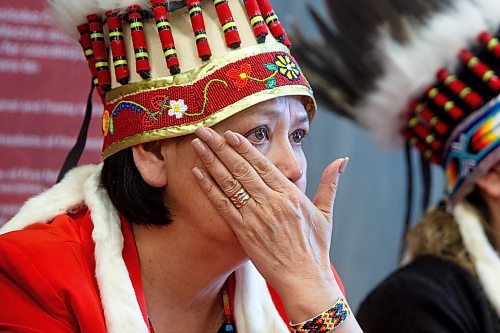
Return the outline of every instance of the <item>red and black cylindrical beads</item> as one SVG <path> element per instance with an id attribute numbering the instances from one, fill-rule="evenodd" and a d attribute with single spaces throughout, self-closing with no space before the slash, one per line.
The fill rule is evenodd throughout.
<path id="1" fill-rule="evenodd" d="M 427 97 L 437 106 L 441 109 L 445 111 L 454 121 L 459 121 L 464 118 L 465 112 L 448 97 L 444 93 L 440 92 L 438 88 L 434 87 L 429 87 L 426 92 Z"/>
<path id="2" fill-rule="evenodd" d="M 91 72 L 93 85 L 95 86 L 100 96 L 103 97 L 105 96 L 106 92 L 104 92 L 98 83 L 97 75 L 97 71 L 95 65 L 94 53 L 93 52 L 89 24 L 85 23 L 78 26 L 77 28 L 79 32 L 80 36 L 79 42 L 84 52 L 90 72 Z"/>
<path id="3" fill-rule="evenodd" d="M 87 62 L 90 71 L 93 77 L 97 80 L 97 74 L 95 66 L 95 62 L 91 39 L 90 34 L 89 24 L 82 24 L 77 27 L 79 32 L 80 36 L 79 42 L 84 52 Z"/>
<path id="4" fill-rule="evenodd" d="M 495 37 L 488 32 L 484 32 L 480 34 L 478 38 L 485 48 L 495 56 L 495 57 L 500 59 L 500 43 L 499 39 Z"/>
<path id="5" fill-rule="evenodd" d="M 241 43 L 241 39 L 239 35 L 238 30 L 231 13 L 227 0 L 213 0 L 214 6 L 215 6 L 218 17 L 220 23 L 225 36 L 226 44 L 229 47 L 233 49 L 240 47 Z"/>
<path id="6" fill-rule="evenodd" d="M 168 11 L 165 5 L 165 0 L 149 0 L 153 8 L 153 12 L 163 51 L 167 66 L 169 70 L 172 75 L 176 74 L 180 72 L 179 62 L 175 46 L 174 40 L 169 21 L 168 16 Z"/>
<path id="7" fill-rule="evenodd" d="M 130 26 L 131 34 L 134 51 L 136 66 L 136 71 L 143 79 L 147 79 L 150 77 L 150 73 L 151 69 L 149 61 L 149 55 L 147 50 L 147 46 L 146 39 L 144 31 L 141 10 L 140 6 L 136 5 L 127 7 L 128 19 Z"/>
<path id="8" fill-rule="evenodd" d="M 437 76 L 438 80 L 445 86 L 455 95 L 465 102 L 472 110 L 475 110 L 485 103 L 482 97 L 454 75 L 449 74 L 446 70 L 443 69 L 438 71 Z"/>
<path id="9" fill-rule="evenodd" d="M 255 37 L 258 43 L 262 43 L 265 42 L 265 39 L 268 34 L 268 30 L 263 17 L 256 0 L 244 0 L 244 2 L 248 18 L 250 19 L 250 23 L 252 27 Z"/>
<path id="10" fill-rule="evenodd" d="M 89 23 L 89 27 L 91 40 L 92 49 L 94 55 L 96 72 L 98 80 L 98 84 L 101 89 L 106 92 L 111 89 L 111 77 L 110 73 L 106 47 L 105 44 L 103 29 L 103 25 L 100 16 L 96 14 L 87 15 L 87 19 Z"/>
<path id="11" fill-rule="evenodd" d="M 436 137 L 428 127 L 419 118 L 415 117 L 408 122 L 408 126 L 417 137 L 424 141 L 426 145 L 428 145 L 434 152 L 439 152 L 443 145 L 442 141 Z"/>
<path id="12" fill-rule="evenodd" d="M 441 153 L 435 151 L 426 144 L 426 142 L 414 134 L 411 128 L 407 127 L 402 133 L 403 138 L 408 141 L 410 145 L 415 146 L 420 153 L 430 162 L 435 164 L 439 164 L 441 160 Z"/>
<path id="13" fill-rule="evenodd" d="M 477 57 L 473 55 L 470 51 L 465 49 L 461 51 L 460 56 L 461 61 L 479 78 L 495 93 L 500 92 L 500 81 L 499 77 L 495 75 L 494 71 L 492 70 L 484 63 Z"/>
<path id="14" fill-rule="evenodd" d="M 266 24 L 267 24 L 274 38 L 280 42 L 290 47 L 291 43 L 286 35 L 285 31 L 280 22 L 277 16 L 271 6 L 268 0 L 257 0 L 258 5 L 263 16 Z"/>
<path id="15" fill-rule="evenodd" d="M 130 76 L 129 72 L 125 46 L 122 27 L 122 21 L 118 14 L 117 10 L 111 10 L 105 12 L 109 33 L 110 46 L 112 54 L 112 59 L 115 72 L 116 79 L 119 83 L 123 85 L 128 83 Z"/>
<path id="16" fill-rule="evenodd" d="M 196 44 L 198 55 L 204 61 L 208 60 L 211 56 L 211 51 L 209 46 L 208 41 L 205 25 L 201 8 L 199 0 L 187 0 L 187 4 L 191 22 L 193 31 L 195 36 Z"/>
<path id="17" fill-rule="evenodd" d="M 430 125 L 434 129 L 436 133 L 443 137 L 447 135 L 449 131 L 449 127 L 447 123 L 442 120 L 432 112 L 432 111 L 426 104 L 422 103 L 418 100 L 415 100 L 410 103 L 410 109 L 414 114 L 422 119 Z"/>

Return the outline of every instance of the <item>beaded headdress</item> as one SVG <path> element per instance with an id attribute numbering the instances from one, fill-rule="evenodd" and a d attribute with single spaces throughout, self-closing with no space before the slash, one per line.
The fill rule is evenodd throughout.
<path id="1" fill-rule="evenodd" d="M 78 39 L 84 51 L 95 87 L 103 99 L 104 107 L 102 122 L 104 136 L 103 157 L 107 157 L 125 148 L 141 143 L 193 133 L 197 126 L 211 126 L 255 104 L 280 96 L 295 95 L 304 96 L 304 102 L 310 118 L 315 114 L 315 104 L 310 87 L 297 63 L 289 52 L 290 42 L 268 0 L 190 0 L 184 1 L 160 0 L 51 0 L 58 21 L 66 31 Z"/>
<path id="2" fill-rule="evenodd" d="M 309 38 L 299 38 L 300 45 L 295 50 L 316 91 L 317 100 L 330 106 L 334 111 L 371 129 L 381 142 L 400 142 L 417 148 L 425 162 L 441 165 L 445 170 L 446 179 L 445 192 L 451 204 L 456 203 L 465 196 L 478 176 L 500 160 L 500 46 L 499 42 L 500 12 L 500 0 L 431 0 L 402 2 L 393 0 L 334 0 L 326 2 L 335 25 L 329 24 L 313 10 L 313 14 L 327 43 L 316 44 Z M 318 52 L 310 52 L 312 47 Z"/>

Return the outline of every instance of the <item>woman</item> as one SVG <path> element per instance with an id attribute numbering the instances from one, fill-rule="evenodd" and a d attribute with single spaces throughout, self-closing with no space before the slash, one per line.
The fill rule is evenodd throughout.
<path id="1" fill-rule="evenodd" d="M 304 195 L 307 165 L 301 146 L 316 108 L 306 79 L 284 45 L 290 43 L 267 1 L 236 1 L 169 3 L 177 11 L 168 13 L 164 0 L 136 4 L 129 1 L 103 2 L 53 1 L 63 24 L 78 25 L 79 37 L 105 106 L 103 118 L 104 144 L 102 165 L 75 168 L 57 185 L 27 202 L 18 214 L 2 228 L 0 290 L 3 300 L 0 312 L 0 326 L 8 331 L 87 332 L 284 332 L 360 332 L 329 263 L 333 203 L 340 173 L 345 170 L 348 159 L 338 159 L 328 166 L 313 202 Z M 110 47 L 114 70 L 110 72 L 106 47 Z M 262 15 L 266 17 L 273 37 L 269 36 Z"/>
<path id="2" fill-rule="evenodd" d="M 326 1 L 336 29 L 332 29 L 315 14 L 326 40 L 318 46 L 304 39 L 305 46 L 296 51 L 322 102 L 335 106 L 335 111 L 370 128 L 380 142 L 398 142 L 417 149 L 421 156 L 424 180 L 430 175 L 429 164 L 441 165 L 446 173 L 443 201 L 436 207 L 428 210 L 422 220 L 409 234 L 402 266 L 372 291 L 361 305 L 358 315 L 361 327 L 368 332 L 500 332 L 500 296 L 498 285 L 500 278 L 500 211 L 500 45 L 499 41 L 500 3 L 494 0 L 469 1 L 463 0 L 450 2 L 430 0 L 404 3 L 393 1 Z M 428 197 L 430 181 L 422 186 Z"/>

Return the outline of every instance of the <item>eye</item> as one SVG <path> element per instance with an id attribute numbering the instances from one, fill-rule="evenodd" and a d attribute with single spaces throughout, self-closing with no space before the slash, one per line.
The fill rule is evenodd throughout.
<path id="1" fill-rule="evenodd" d="M 252 144 L 260 144 L 264 143 L 264 141 L 269 139 L 269 131 L 267 127 L 263 126 L 258 128 L 257 128 L 248 132 L 244 135 Z"/>
<path id="2" fill-rule="evenodd" d="M 301 129 L 295 131 L 290 134 L 290 139 L 292 143 L 301 145 L 303 140 L 307 135 L 306 131 Z"/>

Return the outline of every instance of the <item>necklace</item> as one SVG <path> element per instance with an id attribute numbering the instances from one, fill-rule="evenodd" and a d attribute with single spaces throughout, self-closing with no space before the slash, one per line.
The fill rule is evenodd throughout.
<path id="1" fill-rule="evenodd" d="M 232 314 L 230 302 L 228 288 L 228 284 L 226 280 L 223 289 L 223 313 L 224 321 L 222 325 L 219 329 L 217 333 L 236 333 Z M 150 333 L 155 333 L 152 322 L 148 315 L 148 327 Z"/>
<path id="2" fill-rule="evenodd" d="M 234 332 L 233 318 L 230 305 L 228 289 L 227 284 L 227 280 L 223 288 L 223 292 L 224 322 L 225 328 L 224 332 L 229 333 Z"/>

